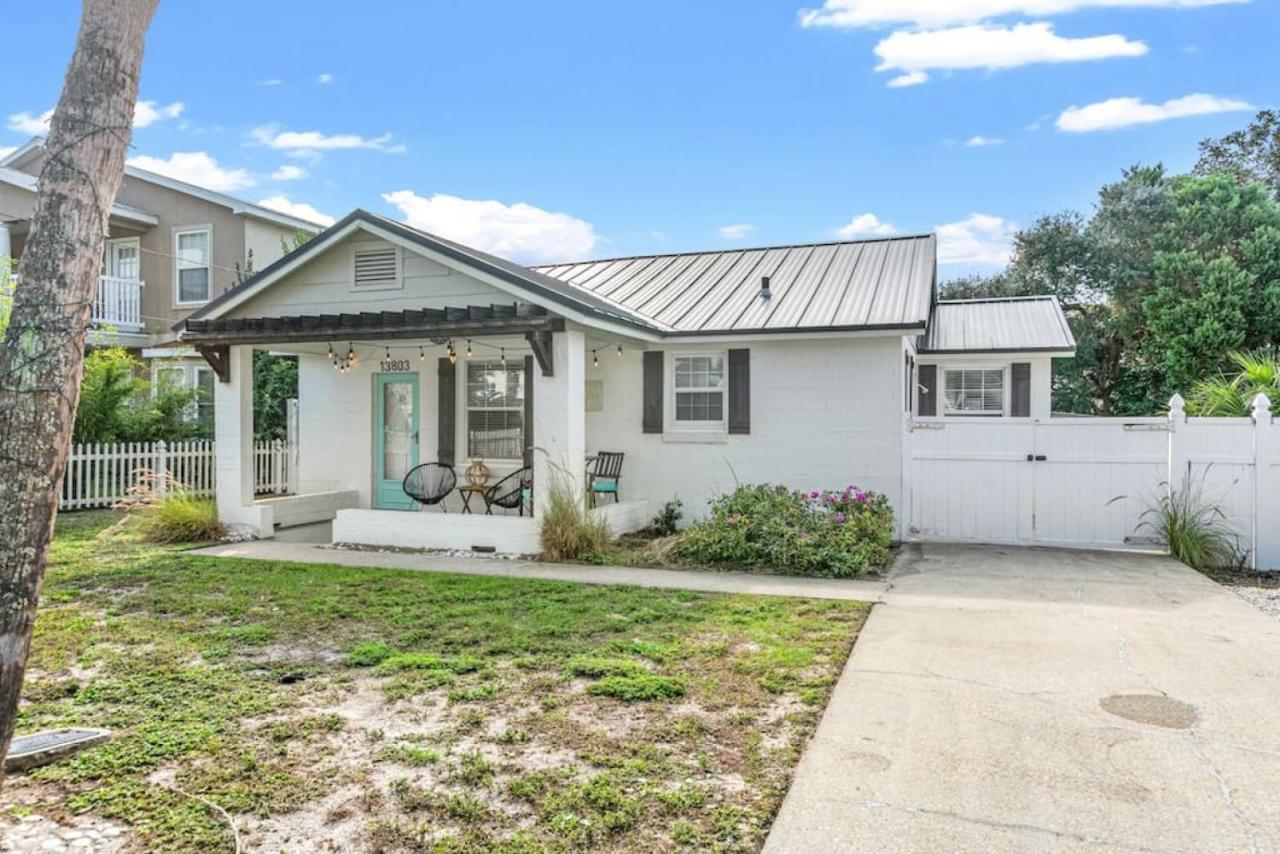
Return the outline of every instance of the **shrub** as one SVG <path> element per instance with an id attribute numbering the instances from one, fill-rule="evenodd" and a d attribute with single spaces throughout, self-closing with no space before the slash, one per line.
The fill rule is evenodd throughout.
<path id="1" fill-rule="evenodd" d="M 197 497 L 185 492 L 179 492 L 142 507 L 139 516 L 141 530 L 146 538 L 157 543 L 192 543 L 219 540 L 225 535 L 226 529 L 219 519 L 215 502 L 211 499 Z"/>
<path id="2" fill-rule="evenodd" d="M 850 486 L 841 491 L 794 492 L 780 486 L 762 484 L 742 486 L 712 501 L 709 518 L 690 527 L 677 547 L 678 555 L 700 563 L 768 568 L 786 574 L 844 577 L 862 575 L 884 567 L 888 563 L 893 530 L 893 513 L 886 496 Z"/>
<path id="3" fill-rule="evenodd" d="M 683 681 L 672 677 L 650 674 L 629 676 L 609 676 L 589 685 L 586 690 L 592 695 L 612 697 L 626 702 L 645 701 L 676 698 L 684 695 L 686 691 Z"/>
<path id="4" fill-rule="evenodd" d="M 346 662 L 349 666 L 360 667 L 372 667 L 380 664 L 392 656 L 394 652 L 391 647 L 381 641 L 371 640 L 356 642 L 349 650 Z"/>
<path id="5" fill-rule="evenodd" d="M 607 522 L 602 518 L 592 515 L 584 506 L 583 502 L 561 478 L 554 478 L 545 498 L 539 497 L 545 504 L 540 531 L 540 541 L 545 559 L 552 560 L 592 560 L 600 555 L 611 539 Z"/>
<path id="6" fill-rule="evenodd" d="M 683 517 L 682 502 L 678 499 L 673 499 L 665 503 L 662 509 L 653 519 L 650 524 L 650 532 L 657 537 L 663 537 L 672 535 L 676 533 L 679 520 Z"/>
<path id="7" fill-rule="evenodd" d="M 1188 478 L 1181 489 L 1162 496 L 1154 505 L 1143 512 L 1140 527 L 1152 531 L 1168 548 L 1172 557 L 1195 569 L 1220 568 L 1235 562 L 1238 556 L 1237 538 L 1231 530 L 1224 512 L 1216 505 L 1203 499 L 1203 479 L 1198 483 Z"/>

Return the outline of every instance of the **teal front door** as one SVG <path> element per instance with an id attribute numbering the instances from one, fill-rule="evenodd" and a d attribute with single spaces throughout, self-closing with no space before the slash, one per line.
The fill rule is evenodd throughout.
<path id="1" fill-rule="evenodd" d="M 415 509 L 412 500 L 403 492 L 402 483 L 405 475 L 419 463 L 419 386 L 417 373 L 390 373 L 375 375 L 375 396 L 374 507 L 382 509 L 405 510 Z"/>

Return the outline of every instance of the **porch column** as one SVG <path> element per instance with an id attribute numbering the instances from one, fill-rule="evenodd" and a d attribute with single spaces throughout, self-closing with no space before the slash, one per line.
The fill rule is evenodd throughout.
<path id="1" fill-rule="evenodd" d="M 538 516 L 545 507 L 550 484 L 559 480 L 569 486 L 580 499 L 583 495 L 583 485 L 585 474 L 585 337 L 579 330 L 552 333 L 552 360 L 554 375 L 547 378 L 540 370 L 534 370 L 534 516 Z"/>
<path id="2" fill-rule="evenodd" d="M 7 262 L 11 255 L 11 239 L 10 228 L 7 223 L 0 222 L 0 263 Z M 8 271 L 12 274 L 14 270 Z"/>
<path id="3" fill-rule="evenodd" d="M 229 347 L 228 366 L 229 382 L 216 382 L 214 403 L 216 499 L 219 517 L 229 527 L 242 529 L 259 538 L 273 537 L 273 513 L 270 507 L 254 506 L 253 387 L 253 348 L 244 346 Z"/>

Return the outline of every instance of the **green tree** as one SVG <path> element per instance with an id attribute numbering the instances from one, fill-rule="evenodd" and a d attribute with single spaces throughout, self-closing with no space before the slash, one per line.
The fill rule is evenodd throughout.
<path id="1" fill-rule="evenodd" d="M 1273 198 L 1280 199 L 1280 112 L 1263 109 L 1247 127 L 1229 134 L 1219 139 L 1206 139 L 1199 144 L 1200 156 L 1192 174 L 1203 176 L 1219 173 L 1229 174 L 1242 184 L 1261 183 L 1267 187 Z"/>
<path id="2" fill-rule="evenodd" d="M 1266 346 L 1280 340 L 1280 208 L 1262 183 L 1240 185 L 1232 176 L 1221 174 L 1180 178 L 1172 196 L 1172 213 L 1156 236 L 1153 289 L 1140 300 L 1143 334 L 1137 344 L 1141 358 L 1151 372 L 1151 392 L 1160 401 L 1224 370 L 1232 352 Z"/>
<path id="3" fill-rule="evenodd" d="M 1187 401 L 1187 411 L 1194 415 L 1240 417 L 1250 413 L 1253 400 L 1260 394 L 1265 394 L 1272 402 L 1280 402 L 1280 356 L 1274 348 L 1261 348 L 1257 350 L 1231 353 L 1230 358 L 1237 368 L 1236 374 L 1229 376 L 1224 374 L 1199 382 Z"/>
<path id="4" fill-rule="evenodd" d="M 257 440 L 287 439 L 287 399 L 298 397 L 298 365 L 296 356 L 273 355 L 264 351 L 255 351 L 253 367 L 254 401 L 254 433 Z"/>
<path id="5" fill-rule="evenodd" d="M 141 363 L 123 348 L 92 349 L 85 357 L 83 378 L 80 389 L 80 400 L 73 427 L 73 441 L 86 443 L 175 441 L 194 438 L 211 438 L 211 426 L 194 419 L 192 415 L 199 391 L 191 388 L 160 386 L 153 389 L 150 382 L 143 376 Z"/>

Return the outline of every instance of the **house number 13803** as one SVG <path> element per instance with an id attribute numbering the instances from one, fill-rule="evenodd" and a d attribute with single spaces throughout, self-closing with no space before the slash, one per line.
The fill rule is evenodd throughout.
<path id="1" fill-rule="evenodd" d="M 411 361 L 407 359 L 385 359 L 380 362 L 381 371 L 386 373 L 397 372 L 408 372 L 411 368 Z"/>

